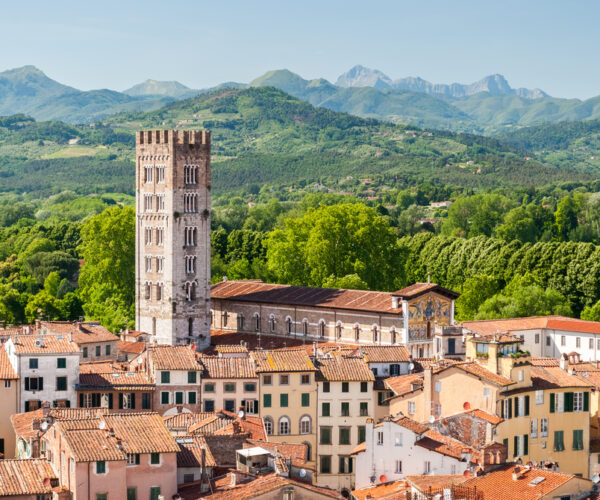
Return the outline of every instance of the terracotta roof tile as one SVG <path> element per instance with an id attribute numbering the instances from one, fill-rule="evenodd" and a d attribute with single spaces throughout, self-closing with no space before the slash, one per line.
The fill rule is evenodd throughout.
<path id="1" fill-rule="evenodd" d="M 173 415 L 164 416 L 162 417 L 166 427 L 170 430 L 188 430 L 191 426 L 214 416 L 214 412 L 201 412 L 199 413 L 181 413 Z"/>
<path id="2" fill-rule="evenodd" d="M 46 459 L 29 459 L 25 460 L 0 460 L 0 496 L 5 497 L 32 495 L 51 494 L 53 487 L 52 483 L 58 479 L 52 468 L 51 464 Z M 44 485 L 44 479 L 50 479 L 51 483 Z"/>
<path id="3" fill-rule="evenodd" d="M 306 462 L 308 454 L 308 448 L 306 444 L 293 444 L 283 443 L 267 442 L 263 440 L 250 439 L 244 444 L 244 448 L 248 448 L 258 446 L 269 451 L 275 452 L 275 450 L 286 458 L 290 459 L 294 462 Z"/>
<path id="4" fill-rule="evenodd" d="M 516 382 L 508 378 L 501 375 L 497 374 L 478 364 L 474 362 L 468 362 L 466 363 L 458 363 L 453 366 L 466 372 L 474 375 L 489 382 L 502 386 L 508 386 L 516 383 Z"/>
<path id="5" fill-rule="evenodd" d="M 442 287 L 435 283 L 424 283 L 420 282 L 416 283 L 392 293 L 392 295 L 407 299 L 411 299 L 429 292 L 435 292 L 455 299 L 459 297 L 460 294 L 449 289 Z"/>
<path id="6" fill-rule="evenodd" d="M 237 378 L 241 379 L 258 378 L 254 367 L 254 361 L 248 357 L 241 358 L 237 357 L 201 356 L 199 359 L 203 369 L 202 378 L 217 379 L 225 378 L 226 379 Z"/>
<path id="7" fill-rule="evenodd" d="M 239 301 L 262 303 L 271 303 L 320 307 L 331 309 L 358 310 L 372 312 L 383 312 L 402 316 L 402 308 L 392 308 L 392 293 L 386 292 L 308 287 L 265 283 L 256 281 L 225 281 L 212 285 L 211 290 L 211 297 L 215 299 L 229 299 Z"/>
<path id="8" fill-rule="evenodd" d="M 427 430 L 422 438 L 416 441 L 415 445 L 428 449 L 446 456 L 452 457 L 457 459 L 461 459 L 464 453 L 471 453 L 473 458 L 474 450 L 461 442 L 448 436 L 445 436 L 434 430 Z"/>
<path id="9" fill-rule="evenodd" d="M 217 464 L 203 436 L 176 436 L 176 441 L 180 447 L 180 450 L 177 454 L 177 467 L 201 467 L 202 463 L 202 450 L 205 450 L 204 462 L 206 467 L 215 467 Z"/>
<path id="10" fill-rule="evenodd" d="M 393 391 L 396 396 L 402 396 L 416 390 L 422 389 L 423 385 L 423 373 L 414 373 L 412 374 L 402 375 L 388 378 L 384 380 L 385 386 L 392 391 Z"/>
<path id="11" fill-rule="evenodd" d="M 561 316 L 541 316 L 518 318 L 501 319 L 474 321 L 467 321 L 462 323 L 464 327 L 472 331 L 482 334 L 492 334 L 498 332 L 508 332 L 532 330 L 545 329 L 549 329 L 587 333 L 600 334 L 600 322 L 589 321 Z"/>
<path id="12" fill-rule="evenodd" d="M 199 371 L 203 368 L 197 363 L 195 352 L 188 346 L 155 345 L 150 347 L 150 354 L 153 364 L 155 370 L 176 370 Z"/>
<path id="13" fill-rule="evenodd" d="M 205 435 L 203 437 L 213 456 L 218 467 L 231 466 L 235 467 L 236 463 L 236 451 L 243 448 L 243 443 L 247 440 L 247 435 Z"/>
<path id="14" fill-rule="evenodd" d="M 362 452 L 366 451 L 366 442 L 363 442 L 359 444 L 349 453 L 352 455 L 358 454 Z"/>
<path id="15" fill-rule="evenodd" d="M 353 491 L 351 495 L 358 500 L 376 499 L 395 500 L 404 500 L 409 497 L 406 493 L 410 491 L 410 487 L 405 479 L 399 481 L 387 482 L 371 487 Z"/>
<path id="16" fill-rule="evenodd" d="M 108 461 L 116 461 L 125 460 L 125 454 L 119 447 L 116 437 L 111 437 L 106 430 L 99 429 L 79 428 L 63 429 L 61 421 L 56 424 L 58 430 L 62 435 L 63 440 L 71 451 L 75 460 L 79 462 Z"/>
<path id="17" fill-rule="evenodd" d="M 111 389 L 119 391 L 147 390 L 154 390 L 155 386 L 147 377 L 144 372 L 113 372 L 109 373 L 88 373 L 80 374 L 79 379 L 79 389 Z"/>
<path id="18" fill-rule="evenodd" d="M 222 344 L 215 347 L 216 352 L 221 353 L 247 353 L 248 349 L 245 345 L 235 344 L 230 345 L 226 344 Z"/>
<path id="19" fill-rule="evenodd" d="M 139 342 L 117 341 L 117 352 L 121 352 L 135 354 L 140 354 L 146 350 L 147 344 L 144 342 Z"/>
<path id="20" fill-rule="evenodd" d="M 158 413 L 130 413 L 116 414 L 112 413 L 104 416 L 103 418 L 106 423 L 107 427 L 114 429 L 115 435 L 122 440 L 123 450 L 127 453 L 161 453 L 176 452 L 180 449 L 167 429 L 162 419 Z"/>
<path id="21" fill-rule="evenodd" d="M 594 384 L 583 377 L 572 375 L 559 367 L 551 366 L 531 366 L 531 378 L 534 388 L 543 388 L 548 389 L 564 387 L 564 388 L 575 387 L 591 388 Z"/>
<path id="22" fill-rule="evenodd" d="M 77 344 L 81 344 L 116 341 L 118 338 L 98 322 L 80 322 L 42 321 L 40 324 L 40 331 L 45 335 L 62 335 L 67 339 L 73 332 L 73 339 Z"/>
<path id="23" fill-rule="evenodd" d="M 532 366 L 538 366 L 542 367 L 546 366 L 550 367 L 559 366 L 559 359 L 551 357 L 534 357 L 532 356 L 530 361 Z"/>
<path id="24" fill-rule="evenodd" d="M 107 373 L 121 371 L 126 371 L 122 363 L 118 363 L 108 360 L 101 361 L 92 361 L 80 363 L 79 368 L 80 374 L 99 373 Z"/>
<path id="25" fill-rule="evenodd" d="M 247 416 L 242 419 L 237 418 L 227 425 L 216 431 L 213 435 L 230 435 L 243 433 L 251 439 L 255 440 L 266 441 L 267 438 L 262 418 L 258 417 L 251 417 Z"/>
<path id="26" fill-rule="evenodd" d="M 48 335 L 44 337 L 39 346 L 37 345 L 38 337 L 31 335 L 20 335 L 17 337 L 13 337 L 13 341 L 17 354 L 46 354 L 69 353 L 76 353 L 80 352 L 79 346 L 74 342 L 70 342 L 69 338 L 59 337 L 61 336 Z"/>
<path id="27" fill-rule="evenodd" d="M 474 487 L 487 498 L 501 498 L 505 500 L 534 500 L 553 497 L 551 492 L 562 486 L 576 476 L 573 475 L 555 472 L 542 468 L 536 468 L 528 469 L 513 465 L 506 465 L 480 476 L 469 479 L 462 486 Z M 513 480 L 512 473 L 519 470 L 520 474 L 519 479 Z M 532 484 L 533 479 L 544 478 L 537 484 Z M 589 490 L 593 485 L 590 481 Z"/>
<path id="28" fill-rule="evenodd" d="M 473 410 L 468 410 L 444 417 L 437 420 L 442 420 L 451 418 L 456 416 L 465 415 L 469 415 L 480 419 L 488 422 L 494 425 L 496 425 L 504 421 L 504 419 L 488 412 L 484 410 L 478 409 L 471 409 Z"/>
<path id="29" fill-rule="evenodd" d="M 11 422 L 16 435 L 27 440 L 35 435 L 39 432 L 39 424 L 44 420 L 49 419 L 52 421 L 58 421 L 70 419 L 83 419 L 96 418 L 108 412 L 106 409 L 70 408 L 49 408 L 44 416 L 44 408 L 39 409 L 34 411 L 10 415 Z"/>
<path id="30" fill-rule="evenodd" d="M 422 434 L 428 431 L 428 427 L 408 417 L 402 415 L 390 419 L 392 422 L 405 428 L 417 434 Z"/>
<path id="31" fill-rule="evenodd" d="M 255 361 L 257 366 L 256 370 L 258 373 L 265 372 L 300 372 L 315 371 L 315 367 L 304 349 L 289 349 L 289 350 L 257 351 L 252 352 L 251 355 Z"/>
<path id="32" fill-rule="evenodd" d="M 0 380 L 13 380 L 19 378 L 15 371 L 5 350 L 4 345 L 0 345 Z"/>
<path id="33" fill-rule="evenodd" d="M 364 358 L 339 356 L 334 354 L 331 358 L 318 358 L 315 362 L 320 378 L 326 381 L 350 381 L 354 382 L 365 381 L 374 381 L 375 379 L 372 372 Z"/>
<path id="34" fill-rule="evenodd" d="M 453 475 L 417 475 L 407 476 L 406 478 L 410 484 L 422 491 L 425 491 L 429 488 L 442 488 L 446 486 L 463 484 L 468 478 L 459 474 L 455 474 Z"/>
<path id="35" fill-rule="evenodd" d="M 367 362 L 391 362 L 389 363 L 409 362 L 411 359 L 409 352 L 404 346 L 367 346 L 360 346 L 360 350 L 364 356 Z"/>

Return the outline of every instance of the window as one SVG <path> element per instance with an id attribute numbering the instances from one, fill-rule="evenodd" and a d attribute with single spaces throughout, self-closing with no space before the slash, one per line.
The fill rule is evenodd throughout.
<path id="1" fill-rule="evenodd" d="M 486 397 L 490 397 L 490 388 L 486 387 L 485 387 L 483 392 L 483 396 Z"/>
<path id="2" fill-rule="evenodd" d="M 273 419 L 272 421 L 271 417 L 266 417 L 263 419 L 264 423 L 265 431 L 267 435 L 272 435 L 273 433 Z"/>
<path id="3" fill-rule="evenodd" d="M 279 385 L 289 385 L 289 375 L 285 374 L 281 374 L 279 377 Z"/>
<path id="4" fill-rule="evenodd" d="M 301 384 L 304 385 L 309 385 L 311 380 L 310 375 L 311 374 L 301 374 Z"/>
<path id="5" fill-rule="evenodd" d="M 150 227 L 145 227 L 144 230 L 144 241 L 146 244 L 147 245 L 152 245 L 152 228 Z"/>
<path id="6" fill-rule="evenodd" d="M 43 390 L 43 377 L 25 377 L 25 390 L 28 391 L 32 391 Z"/>
<path id="7" fill-rule="evenodd" d="M 170 383 L 170 372 L 168 371 L 162 371 L 161 374 L 161 383 L 166 384 Z"/>
<path id="8" fill-rule="evenodd" d="M 319 325 L 319 335 L 320 337 L 324 337 L 325 335 L 325 324 L 324 320 L 320 320 Z"/>
<path id="9" fill-rule="evenodd" d="M 272 405 L 272 398 L 271 394 L 263 394 L 263 407 L 268 408 L 270 408 Z"/>
<path id="10" fill-rule="evenodd" d="M 377 342 L 377 338 L 379 337 L 379 331 L 377 327 L 378 326 L 373 326 L 373 342 Z"/>
<path id="11" fill-rule="evenodd" d="M 339 473 L 342 474 L 349 474 L 353 472 L 353 462 L 352 457 L 346 456 L 339 456 Z"/>
<path id="12" fill-rule="evenodd" d="M 188 404 L 193 405 L 197 404 L 196 403 L 197 398 L 195 397 L 197 396 L 195 391 L 189 391 L 188 394 Z"/>
<path id="13" fill-rule="evenodd" d="M 161 227 L 156 229 L 157 237 L 157 244 L 158 246 L 162 246 L 164 243 L 164 228 Z"/>
<path id="14" fill-rule="evenodd" d="M 270 322 L 270 330 L 271 332 L 275 332 L 275 320 L 273 316 L 271 315 L 269 322 Z"/>
<path id="15" fill-rule="evenodd" d="M 257 414 L 259 411 L 258 404 L 258 400 L 252 399 L 246 399 L 248 400 L 244 400 L 246 412 L 250 414 Z"/>
<path id="16" fill-rule="evenodd" d="M 176 391 L 175 394 L 175 404 L 177 404 L 179 405 L 183 404 L 183 392 L 179 391 Z"/>
<path id="17" fill-rule="evenodd" d="M 390 364 L 390 374 L 391 376 L 395 376 L 400 375 L 400 365 L 395 363 L 394 364 Z"/>
<path id="18" fill-rule="evenodd" d="M 244 392 L 256 392 L 256 384 L 254 383 L 244 383 Z"/>
<path id="19" fill-rule="evenodd" d="M 323 392 L 325 393 L 329 393 L 330 391 L 330 382 L 323 382 Z"/>
<path id="20" fill-rule="evenodd" d="M 441 381 L 436 381 L 435 384 L 435 392 L 440 393 L 441 391 Z"/>
<path id="21" fill-rule="evenodd" d="M 158 453 L 151 453 L 150 456 L 150 464 L 155 465 L 159 465 L 160 463 L 160 454 Z"/>
<path id="22" fill-rule="evenodd" d="M 364 382 L 363 380 L 360 385 L 360 392 L 368 392 L 368 382 Z"/>
<path id="23" fill-rule="evenodd" d="M 581 339 L 580 337 L 576 337 L 576 348 L 580 348 L 581 346 Z"/>
<path id="24" fill-rule="evenodd" d="M 573 411 L 578 412 L 584 411 L 584 396 L 583 398 L 584 393 L 582 392 L 576 392 L 574 393 L 573 394 Z"/>
<path id="25" fill-rule="evenodd" d="M 320 438 L 319 443 L 323 445 L 332 445 L 331 432 L 332 431 L 331 427 L 327 427 L 321 426 L 320 429 Z"/>
<path id="26" fill-rule="evenodd" d="M 225 411 L 231 412 L 231 413 L 235 412 L 235 407 L 236 401 L 234 400 L 226 400 L 224 401 L 225 405 Z"/>
<path id="27" fill-rule="evenodd" d="M 272 385 L 272 375 L 263 375 L 262 381 L 263 383 L 263 385 Z"/>
<path id="28" fill-rule="evenodd" d="M 540 334 L 538 333 L 536 333 L 534 339 L 535 337 L 535 344 L 539 344 L 540 342 Z"/>
<path id="29" fill-rule="evenodd" d="M 310 394 L 308 393 L 302 393 L 301 396 L 301 405 L 302 407 L 306 407 L 310 406 Z"/>
<path id="30" fill-rule="evenodd" d="M 189 213 L 196 213 L 197 211 L 197 193 L 184 193 L 184 212 Z"/>
<path id="31" fill-rule="evenodd" d="M 368 416 L 368 402 L 360 402 L 360 416 Z"/>
<path id="32" fill-rule="evenodd" d="M 441 404 L 437 403 L 436 402 L 434 409 L 434 413 L 436 417 L 440 417 L 442 412 L 442 409 Z"/>
<path id="33" fill-rule="evenodd" d="M 187 282 L 185 283 L 186 295 L 186 299 L 187 301 L 191 301 L 195 300 L 196 285 L 195 281 L 193 282 Z M 226 326 L 226 316 L 224 319 L 224 326 Z"/>
<path id="34" fill-rule="evenodd" d="M 545 403 L 544 402 L 544 391 L 542 390 L 536 390 L 535 393 L 535 399 L 536 405 Z"/>
<path id="35" fill-rule="evenodd" d="M 260 329 L 260 316 L 257 314 L 256 313 L 254 317 L 255 321 L 255 331 L 259 331 Z"/>
<path id="36" fill-rule="evenodd" d="M 150 500 L 159 500 L 159 498 L 161 494 L 161 488 L 159 487 L 151 487 L 150 490 Z"/>
<path id="37" fill-rule="evenodd" d="M 350 444 L 350 427 L 340 427 L 339 430 L 339 444 L 342 445 L 346 445 Z"/>
<path id="38" fill-rule="evenodd" d="M 97 461 L 96 464 L 96 474 L 105 474 L 106 472 L 106 465 L 105 461 Z"/>
<path id="39" fill-rule="evenodd" d="M 330 415 L 330 403 L 328 402 L 323 402 L 322 404 L 322 408 L 321 415 L 324 417 L 329 417 Z"/>
<path id="40" fill-rule="evenodd" d="M 61 369 L 62 368 L 66 368 L 66 358 L 57 358 L 57 368 Z"/>
<path id="41" fill-rule="evenodd" d="M 144 166 L 145 179 L 145 183 L 152 183 L 153 181 L 153 166 Z"/>
<path id="42" fill-rule="evenodd" d="M 187 375 L 188 383 L 189 384 L 195 384 L 197 380 L 197 372 L 193 371 L 189 371 Z"/>
<path id="43" fill-rule="evenodd" d="M 566 336 L 562 335 L 561 338 L 561 346 L 565 346 L 566 344 Z"/>
<path id="44" fill-rule="evenodd" d="M 546 338 L 546 346 L 551 346 L 551 338 L 552 337 L 548 336 Z"/>
<path id="45" fill-rule="evenodd" d="M 531 438 L 537 438 L 538 430 L 538 420 L 536 419 L 532 419 L 530 423 L 530 432 Z"/>
<path id="46" fill-rule="evenodd" d="M 305 337 L 308 333 L 308 324 L 307 320 L 303 320 L 302 324 L 303 330 L 303 334 Z"/>
<path id="47" fill-rule="evenodd" d="M 140 463 L 140 455 L 136 453 L 127 453 L 126 456 L 126 461 L 127 465 L 139 465 Z"/>
<path id="48" fill-rule="evenodd" d="M 287 393 L 284 393 L 280 394 L 280 407 L 288 407 L 288 395 Z"/>
<path id="49" fill-rule="evenodd" d="M 244 329 L 244 318 L 243 314 L 238 314 L 237 319 L 237 329 L 241 331 Z"/>
<path id="50" fill-rule="evenodd" d="M 583 450 L 584 448 L 583 435 L 583 430 L 573 430 L 573 450 Z"/>
<path id="51" fill-rule="evenodd" d="M 339 322 L 336 326 L 336 335 L 338 339 L 341 339 L 342 337 L 342 326 Z"/>
<path id="52" fill-rule="evenodd" d="M 67 377 L 57 377 L 56 380 L 56 390 L 59 391 L 66 391 L 67 389 Z"/>
<path id="53" fill-rule="evenodd" d="M 157 165 L 156 168 L 156 179 L 157 183 L 164 183 L 165 179 L 165 165 Z"/>
<path id="54" fill-rule="evenodd" d="M 186 273 L 189 274 L 194 274 L 196 271 L 196 256 L 185 256 L 185 261 Z"/>
<path id="55" fill-rule="evenodd" d="M 342 402 L 341 405 L 341 416 L 349 416 L 350 414 L 349 407 L 350 403 L 348 402 Z"/>
<path id="56" fill-rule="evenodd" d="M 151 394 L 147 393 L 143 393 L 142 396 L 142 409 L 147 410 L 151 409 Z"/>
<path id="57" fill-rule="evenodd" d="M 360 337 L 360 327 L 359 325 L 355 325 L 354 330 L 355 336 L 355 340 L 358 341 Z"/>
<path id="58" fill-rule="evenodd" d="M 101 347 L 102 346 L 99 345 L 95 346 L 95 355 L 96 357 L 100 357 L 101 355 Z"/>
<path id="59" fill-rule="evenodd" d="M 127 490 L 127 500 L 137 500 L 137 489 L 134 487 L 128 487 Z"/>
<path id="60" fill-rule="evenodd" d="M 287 334 L 291 334 L 292 332 L 292 320 L 289 318 L 287 318 L 286 321 L 286 332 Z"/>
<path id="61" fill-rule="evenodd" d="M 342 392 L 347 393 L 349 392 L 349 382 L 342 382 Z"/>
<path id="62" fill-rule="evenodd" d="M 167 392 L 163 391 L 162 393 L 161 391 L 161 404 L 166 405 L 164 404 L 169 404 L 169 392 Z"/>
<path id="63" fill-rule="evenodd" d="M 215 391 L 215 384 L 213 383 L 205 383 L 204 386 L 204 392 L 214 393 Z"/>
<path id="64" fill-rule="evenodd" d="M 377 445 L 383 445 L 384 443 L 384 435 L 382 431 L 378 431 L 377 434 Z"/>
<path id="65" fill-rule="evenodd" d="M 32 369 L 38 369 L 38 359 L 36 358 L 30 358 L 29 361 L 29 368 Z"/>
<path id="66" fill-rule="evenodd" d="M 358 444 L 365 442 L 366 438 L 366 426 L 359 426 L 358 429 Z"/>
<path id="67" fill-rule="evenodd" d="M 324 474 L 330 474 L 331 472 L 331 456 L 321 456 L 320 459 L 320 472 Z"/>
<path id="68" fill-rule="evenodd" d="M 145 256 L 144 260 L 145 264 L 145 271 L 147 272 L 151 272 L 152 270 L 152 256 Z"/>
<path id="69" fill-rule="evenodd" d="M 424 474 L 429 474 L 431 471 L 431 462 L 429 461 L 425 461 L 424 464 Z"/>
<path id="70" fill-rule="evenodd" d="M 165 195 L 163 194 L 158 194 L 156 195 L 157 205 L 157 211 L 160 212 L 164 212 L 166 207 L 165 202 Z"/>
<path id="71" fill-rule="evenodd" d="M 197 183 L 196 176 L 196 172 L 198 168 L 198 165 L 184 165 L 184 180 L 185 184 L 195 184 Z"/>
<path id="72" fill-rule="evenodd" d="M 403 444 L 403 442 L 402 433 L 395 433 L 394 438 L 394 445 L 397 446 L 402 446 Z"/>
<path id="73" fill-rule="evenodd" d="M 209 400 L 204 400 L 204 411 L 207 412 L 214 412 L 215 410 L 215 404 L 214 400 L 207 399 Z"/>
<path id="74" fill-rule="evenodd" d="M 225 383 L 224 386 L 224 392 L 229 392 L 227 393 L 235 392 L 236 390 L 236 384 L 234 383 Z"/>
<path id="75" fill-rule="evenodd" d="M 83 347 L 83 358 L 87 358 L 88 356 L 88 349 L 87 347 Z"/>
<path id="76" fill-rule="evenodd" d="M 408 413 L 411 414 L 415 414 L 415 402 L 409 402 L 408 405 Z"/>
<path id="77" fill-rule="evenodd" d="M 161 301 L 162 299 L 162 295 L 163 283 L 159 282 L 156 285 L 156 299 L 157 301 Z"/>
<path id="78" fill-rule="evenodd" d="M 302 416 L 300 420 L 300 434 L 310 434 L 311 432 L 311 420 L 309 416 Z"/>
<path id="79" fill-rule="evenodd" d="M 97 493 L 96 496 L 96 500 L 107 500 L 108 496 L 108 494 L 106 493 Z"/>
<path id="80" fill-rule="evenodd" d="M 395 473 L 397 474 L 401 474 L 402 472 L 402 461 L 400 460 L 395 460 Z"/>
<path id="81" fill-rule="evenodd" d="M 145 194 L 144 197 L 144 211 L 147 212 L 151 212 L 153 208 L 153 195 L 151 194 Z"/>
<path id="82" fill-rule="evenodd" d="M 5 380 L 4 383 L 4 387 L 6 388 L 10 388 L 11 386 L 11 380 Z M 3 453 L 1 450 L 0 453 Z"/>
<path id="83" fill-rule="evenodd" d="M 290 434 L 290 422 L 288 418 L 286 417 L 281 417 L 279 420 L 279 435 L 286 435 Z"/>
<path id="84" fill-rule="evenodd" d="M 565 448 L 564 443 L 564 432 L 562 431 L 555 431 L 554 434 L 554 451 L 558 452 L 560 451 L 564 451 Z"/>
<path id="85" fill-rule="evenodd" d="M 194 246 L 196 246 L 197 228 L 195 227 L 185 227 L 184 230 L 184 238 L 185 246 L 189 247 Z"/>
<path id="86" fill-rule="evenodd" d="M 547 437 L 548 435 L 548 420 L 547 418 L 544 418 L 540 419 L 540 436 L 543 437 Z"/>

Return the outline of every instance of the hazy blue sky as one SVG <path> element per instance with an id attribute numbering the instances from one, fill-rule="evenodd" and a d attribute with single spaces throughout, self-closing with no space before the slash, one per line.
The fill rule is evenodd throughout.
<path id="1" fill-rule="evenodd" d="M 4 2 L 0 5 L 0 70 L 31 64 L 37 66 L 53 78 L 81 89 L 102 88 L 124 89 L 145 79 L 176 80 L 195 88 L 207 87 L 225 81 L 248 81 L 271 69 L 287 68 L 307 78 L 322 77 L 335 81 L 338 75 L 358 63 L 381 70 L 391 77 L 420 76 L 435 83 L 471 82 L 491 73 L 502 73 L 513 87 L 538 87 L 555 96 L 584 98 L 600 94 L 600 65 L 598 59 L 600 44 L 600 2 L 596 0 L 567 1 L 541 0 L 489 0 L 335 1 L 322 0 L 238 1 L 216 0 L 208 1 L 162 0 L 36 1 Z"/>

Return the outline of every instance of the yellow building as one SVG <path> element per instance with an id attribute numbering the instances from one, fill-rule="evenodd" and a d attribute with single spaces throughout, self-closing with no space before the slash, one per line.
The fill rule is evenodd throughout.
<path id="1" fill-rule="evenodd" d="M 306 444 L 308 448 L 308 461 L 310 465 L 315 463 L 317 407 L 317 386 L 315 378 L 316 369 L 305 349 L 286 349 L 275 351 L 255 351 L 250 354 L 255 361 L 259 382 L 259 412 L 264 422 L 265 428 L 269 441 L 279 443 Z"/>
<path id="2" fill-rule="evenodd" d="M 19 390 L 18 377 L 11 364 L 8 356 L 4 348 L 0 346 L 0 400 L 2 403 L 0 407 L 0 458 L 9 459 L 15 457 L 16 443 L 15 434 L 10 420 L 10 416 L 19 412 Z"/>

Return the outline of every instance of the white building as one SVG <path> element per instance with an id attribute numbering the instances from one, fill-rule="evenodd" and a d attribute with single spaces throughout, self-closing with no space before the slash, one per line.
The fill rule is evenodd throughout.
<path id="1" fill-rule="evenodd" d="M 563 354 L 578 353 L 582 361 L 600 361 L 600 322 L 594 322 L 560 316 L 539 316 L 534 317 L 472 321 L 463 322 L 463 327 L 476 335 L 485 336 L 508 332 L 521 337 L 523 341 L 520 349 L 530 352 L 532 356 L 561 358 Z"/>
<path id="2" fill-rule="evenodd" d="M 424 425 L 404 416 L 389 418 L 374 426 L 371 420 L 366 427 L 366 441 L 352 452 L 356 457 L 355 489 L 360 489 L 386 482 L 400 480 L 407 476 L 428 474 L 437 475 L 460 474 L 471 467 L 471 458 L 474 450 L 457 440 L 440 434 Z"/>
<path id="3" fill-rule="evenodd" d="M 48 401 L 55 406 L 76 407 L 76 386 L 79 381 L 79 372 L 80 352 L 79 348 L 72 338 L 55 335 L 40 337 L 22 335 L 10 338 L 5 344 L 5 348 L 14 369 L 20 377 L 20 396 L 19 411 L 24 412 L 40 408 L 43 401 Z"/>

